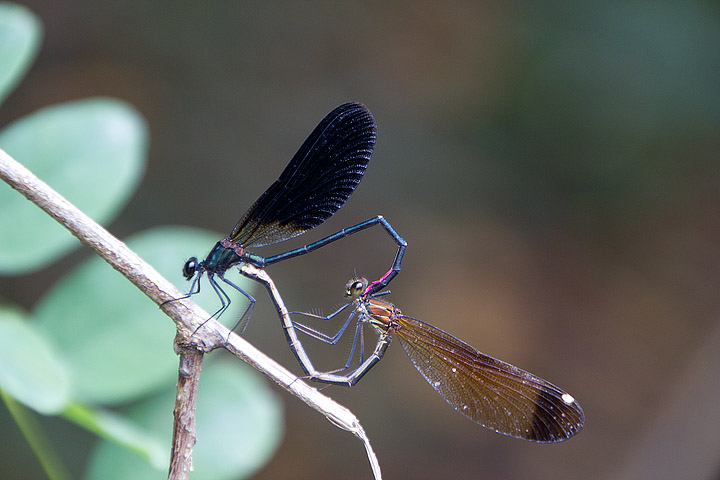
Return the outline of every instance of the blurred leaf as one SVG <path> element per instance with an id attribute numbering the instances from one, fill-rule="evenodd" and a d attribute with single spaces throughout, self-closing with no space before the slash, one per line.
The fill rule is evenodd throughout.
<path id="1" fill-rule="evenodd" d="M 138 453 L 148 461 L 156 468 L 163 468 L 167 463 L 167 444 L 162 437 L 143 430 L 133 422 L 121 415 L 110 411 L 92 408 L 75 403 L 63 411 L 63 416 L 69 420 L 115 443 Z"/>
<path id="2" fill-rule="evenodd" d="M 198 472 L 203 471 L 202 478 L 215 479 L 245 477 L 250 475 L 270 458 L 279 445 L 283 432 L 282 403 L 268 387 L 266 381 L 251 368 L 234 360 L 210 363 L 201 381 L 198 396 L 198 437 L 202 443 L 198 445 L 193 459 Z"/>
<path id="3" fill-rule="evenodd" d="M 198 441 L 193 452 L 194 471 L 191 477 L 196 480 L 212 479 L 216 480 L 245 478 L 264 465 L 277 448 L 282 437 L 283 425 L 281 405 L 277 398 L 261 379 L 247 366 L 226 361 L 206 362 L 199 388 L 196 416 Z M 167 478 L 167 463 L 160 469 L 154 469 L 140 457 L 105 440 L 96 448 L 91 458 L 87 478 L 108 480 L 132 478 L 138 480 Z M 143 403 L 129 412 L 129 416 L 147 428 L 160 434 L 169 442 L 172 431 L 172 418 L 170 414 L 174 405 L 174 391 L 169 391 Z"/>
<path id="4" fill-rule="evenodd" d="M 20 81 L 36 56 L 41 38 L 41 25 L 37 18 L 25 7 L 9 3 L 0 3 L 0 104 Z"/>
<path id="5" fill-rule="evenodd" d="M 143 294 L 99 257 L 93 257 L 66 277 L 39 302 L 35 311 L 39 323 L 62 349 L 72 373 L 75 395 L 83 402 L 109 404 L 129 401 L 175 383 L 178 359 L 173 350 L 174 324 Z M 127 245 L 183 290 L 190 287 L 181 274 L 183 262 L 190 256 L 208 251 L 221 235 L 208 232 L 180 227 L 158 227 L 135 236 L 127 241 Z M 236 321 L 245 305 L 242 299 L 233 302 L 223 317 L 229 325 Z M 215 306 L 220 304 L 212 289 L 206 288 L 196 299 L 208 305 Z M 227 275 L 242 286 L 244 280 L 232 271 Z"/>
<path id="6" fill-rule="evenodd" d="M 2 307 L 0 311 L 0 387 L 20 402 L 42 414 L 54 414 L 63 409 L 70 399 L 70 381 L 63 362 L 44 332 L 39 331 L 19 310 Z"/>
<path id="7" fill-rule="evenodd" d="M 91 217 L 101 223 L 107 222 L 117 214 L 137 187 L 143 171 L 148 136 L 145 123 L 139 113 L 130 106 L 120 101 L 108 99 L 91 99 L 45 108 L 15 122 L 0 132 L 0 147 L 6 151 Z M 0 272 L 7 274 L 25 273 L 41 268 L 78 245 L 78 241 L 54 220 L 5 184 L 0 184 L 0 251 Z"/>

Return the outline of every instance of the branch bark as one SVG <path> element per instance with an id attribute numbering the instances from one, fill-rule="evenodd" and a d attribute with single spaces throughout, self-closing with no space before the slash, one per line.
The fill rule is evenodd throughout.
<path id="1" fill-rule="evenodd" d="M 173 285 L 123 243 L 69 202 L 5 152 L 0 149 L 0 178 L 59 222 L 83 243 L 92 249 L 157 304 L 174 322 L 177 328 L 176 345 L 182 345 L 187 355 L 191 349 L 201 354 L 223 347 L 267 376 L 280 386 L 323 415 L 337 427 L 350 432 L 363 441 L 376 480 L 381 478 L 380 468 L 368 438 L 359 421 L 351 411 L 311 387 L 249 343 L 213 319 L 207 320 L 211 316 L 188 298 Z M 188 446 L 187 439 L 185 446 L 173 451 L 173 455 L 186 455 L 190 463 L 192 443 Z M 177 391 L 180 395 L 181 383 L 188 388 L 188 395 L 198 386 L 196 382 L 185 383 L 179 378 Z M 271 282 L 264 270 L 252 274 Z M 283 304 L 276 290 L 273 296 Z M 179 377 L 183 377 L 182 357 Z M 190 409 L 185 406 L 181 410 L 187 413 Z M 190 425 L 185 418 L 180 424 Z M 192 425 L 194 421 L 194 409 L 192 415 Z M 203 329 L 197 328 L 204 323 Z"/>
<path id="2" fill-rule="evenodd" d="M 201 370 L 202 362 L 204 354 L 191 346 L 178 344 L 176 340 L 175 351 L 180 355 L 180 364 L 178 374 L 177 391 L 175 407 L 173 412 L 174 420 L 171 456 L 168 480 L 188 480 L 189 472 L 193 470 L 192 457 L 192 449 L 196 442 L 195 417 L 197 393 Z"/>

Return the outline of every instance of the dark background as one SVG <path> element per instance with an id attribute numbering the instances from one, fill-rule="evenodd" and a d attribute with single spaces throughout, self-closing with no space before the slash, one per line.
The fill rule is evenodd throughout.
<path id="1" fill-rule="evenodd" d="M 324 391 L 357 413 L 375 447 L 386 479 L 541 478 L 720 478 L 720 322 L 720 204 L 720 8 L 716 2 L 420 2 L 95 2 L 26 2 L 44 23 L 45 37 L 38 61 L 0 111 L 0 125 L 47 105 L 99 95 L 123 99 L 134 105 L 150 123 L 151 143 L 147 173 L 137 194 L 109 230 L 121 237 L 158 225 L 179 223 L 227 233 L 244 210 L 274 180 L 313 127 L 335 106 L 351 99 L 364 102 L 378 122 L 378 145 L 364 180 L 346 206 L 324 226 L 290 243 L 295 247 L 382 212 L 409 243 L 402 274 L 393 282 L 391 300 L 407 313 L 441 327 L 483 351 L 542 376 L 570 391 L 586 409 L 585 431 L 563 445 L 537 445 L 502 437 L 471 423 L 446 406 L 414 369 L 398 345 L 391 347 L 384 361 L 353 389 L 332 387 Z M 341 301 L 342 287 L 354 271 L 375 279 L 387 269 L 395 248 L 378 228 L 269 269 L 291 309 L 329 308 Z M 361 443 L 278 389 L 286 405 L 287 431 L 280 451 L 255 478 L 369 478 L 370 472 Z M 245 336 L 299 374 L 265 293 L 257 290 L 259 302 Z M 0 281 L 4 294 L 28 307 L 88 252 L 83 250 L 42 273 Z M 5 454 L 34 461 L 15 431 L 5 434 Z"/>

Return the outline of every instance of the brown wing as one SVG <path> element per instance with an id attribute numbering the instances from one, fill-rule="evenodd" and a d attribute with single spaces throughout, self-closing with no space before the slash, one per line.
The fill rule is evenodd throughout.
<path id="1" fill-rule="evenodd" d="M 456 338 L 431 325 L 411 317 L 401 316 L 398 320 L 399 327 L 395 333 L 404 349 L 417 369 L 436 391 L 456 410 L 476 423 L 505 435 L 542 443 L 563 441 L 578 433 L 584 425 L 584 412 L 572 396 L 548 382 L 516 367 L 483 354 Z"/>

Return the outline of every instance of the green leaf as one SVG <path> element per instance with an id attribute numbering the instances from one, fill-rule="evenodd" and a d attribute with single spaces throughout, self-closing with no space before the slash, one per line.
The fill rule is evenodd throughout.
<path id="1" fill-rule="evenodd" d="M 160 309 L 135 287 L 99 257 L 93 257 L 64 278 L 39 302 L 34 313 L 40 325 L 62 350 L 72 374 L 74 392 L 80 401 L 89 403 L 112 404 L 129 401 L 175 383 L 178 359 L 173 350 L 175 325 Z M 182 263 L 190 256 L 206 253 L 221 236 L 215 233 L 180 227 L 158 227 L 137 235 L 127 241 L 127 245 L 185 292 L 190 285 L 182 276 Z M 237 321 L 246 304 L 241 297 L 233 302 L 223 317 L 230 326 Z M 217 309 L 219 302 L 211 288 L 207 287 L 196 297 L 202 304 L 211 306 L 210 313 Z M 243 287 L 243 280 L 235 271 L 228 271 L 228 277 Z"/>
<path id="2" fill-rule="evenodd" d="M 20 81 L 36 56 L 42 35 L 40 23 L 33 13 L 25 7 L 9 3 L 0 3 L 0 104 Z"/>
<path id="3" fill-rule="evenodd" d="M 90 99 L 46 108 L 13 123 L 0 133 L 0 147 L 95 220 L 103 224 L 114 218 L 138 186 L 143 172 L 148 136 L 144 120 L 137 111 L 127 104 L 113 99 Z M 0 186 L 0 270 L 4 274 L 26 273 L 41 268 L 80 244 L 58 223 L 4 183 Z"/>
<path id="4" fill-rule="evenodd" d="M 198 479 L 226 479 L 249 476 L 269 459 L 277 448 L 283 433 L 282 404 L 268 387 L 266 381 L 257 372 L 233 358 L 232 361 L 209 363 L 201 380 L 198 396 L 197 429 L 200 444 L 196 447 L 194 461 L 198 474 Z"/>
<path id="5" fill-rule="evenodd" d="M 148 461 L 154 468 L 163 468 L 167 463 L 167 444 L 161 436 L 144 430 L 137 426 L 133 421 L 122 415 L 111 411 L 94 408 L 75 403 L 68 406 L 63 412 L 65 418 L 113 442 L 139 454 Z"/>
<path id="6" fill-rule="evenodd" d="M 278 447 L 283 431 L 283 419 L 280 401 L 254 371 L 245 365 L 224 360 L 219 362 L 205 361 L 199 387 L 196 416 L 198 441 L 193 451 L 193 480 L 213 479 L 218 480 L 244 478 L 249 476 L 265 464 Z M 160 479 L 167 478 L 167 460 L 161 469 L 154 469 L 139 456 L 112 443 L 104 441 L 100 444 L 92 454 L 86 478 L 108 480 L 132 478 L 138 480 Z M 172 429 L 172 412 L 174 404 L 174 390 L 161 394 L 130 410 L 129 416 L 139 424 L 159 434 L 170 444 Z"/>
<path id="7" fill-rule="evenodd" d="M 37 329 L 20 310 L 4 307 L 0 309 L 0 388 L 27 406 L 42 414 L 56 414 L 65 407 L 70 397 L 70 383 L 68 374 L 62 361 L 56 350 L 45 334 Z"/>

